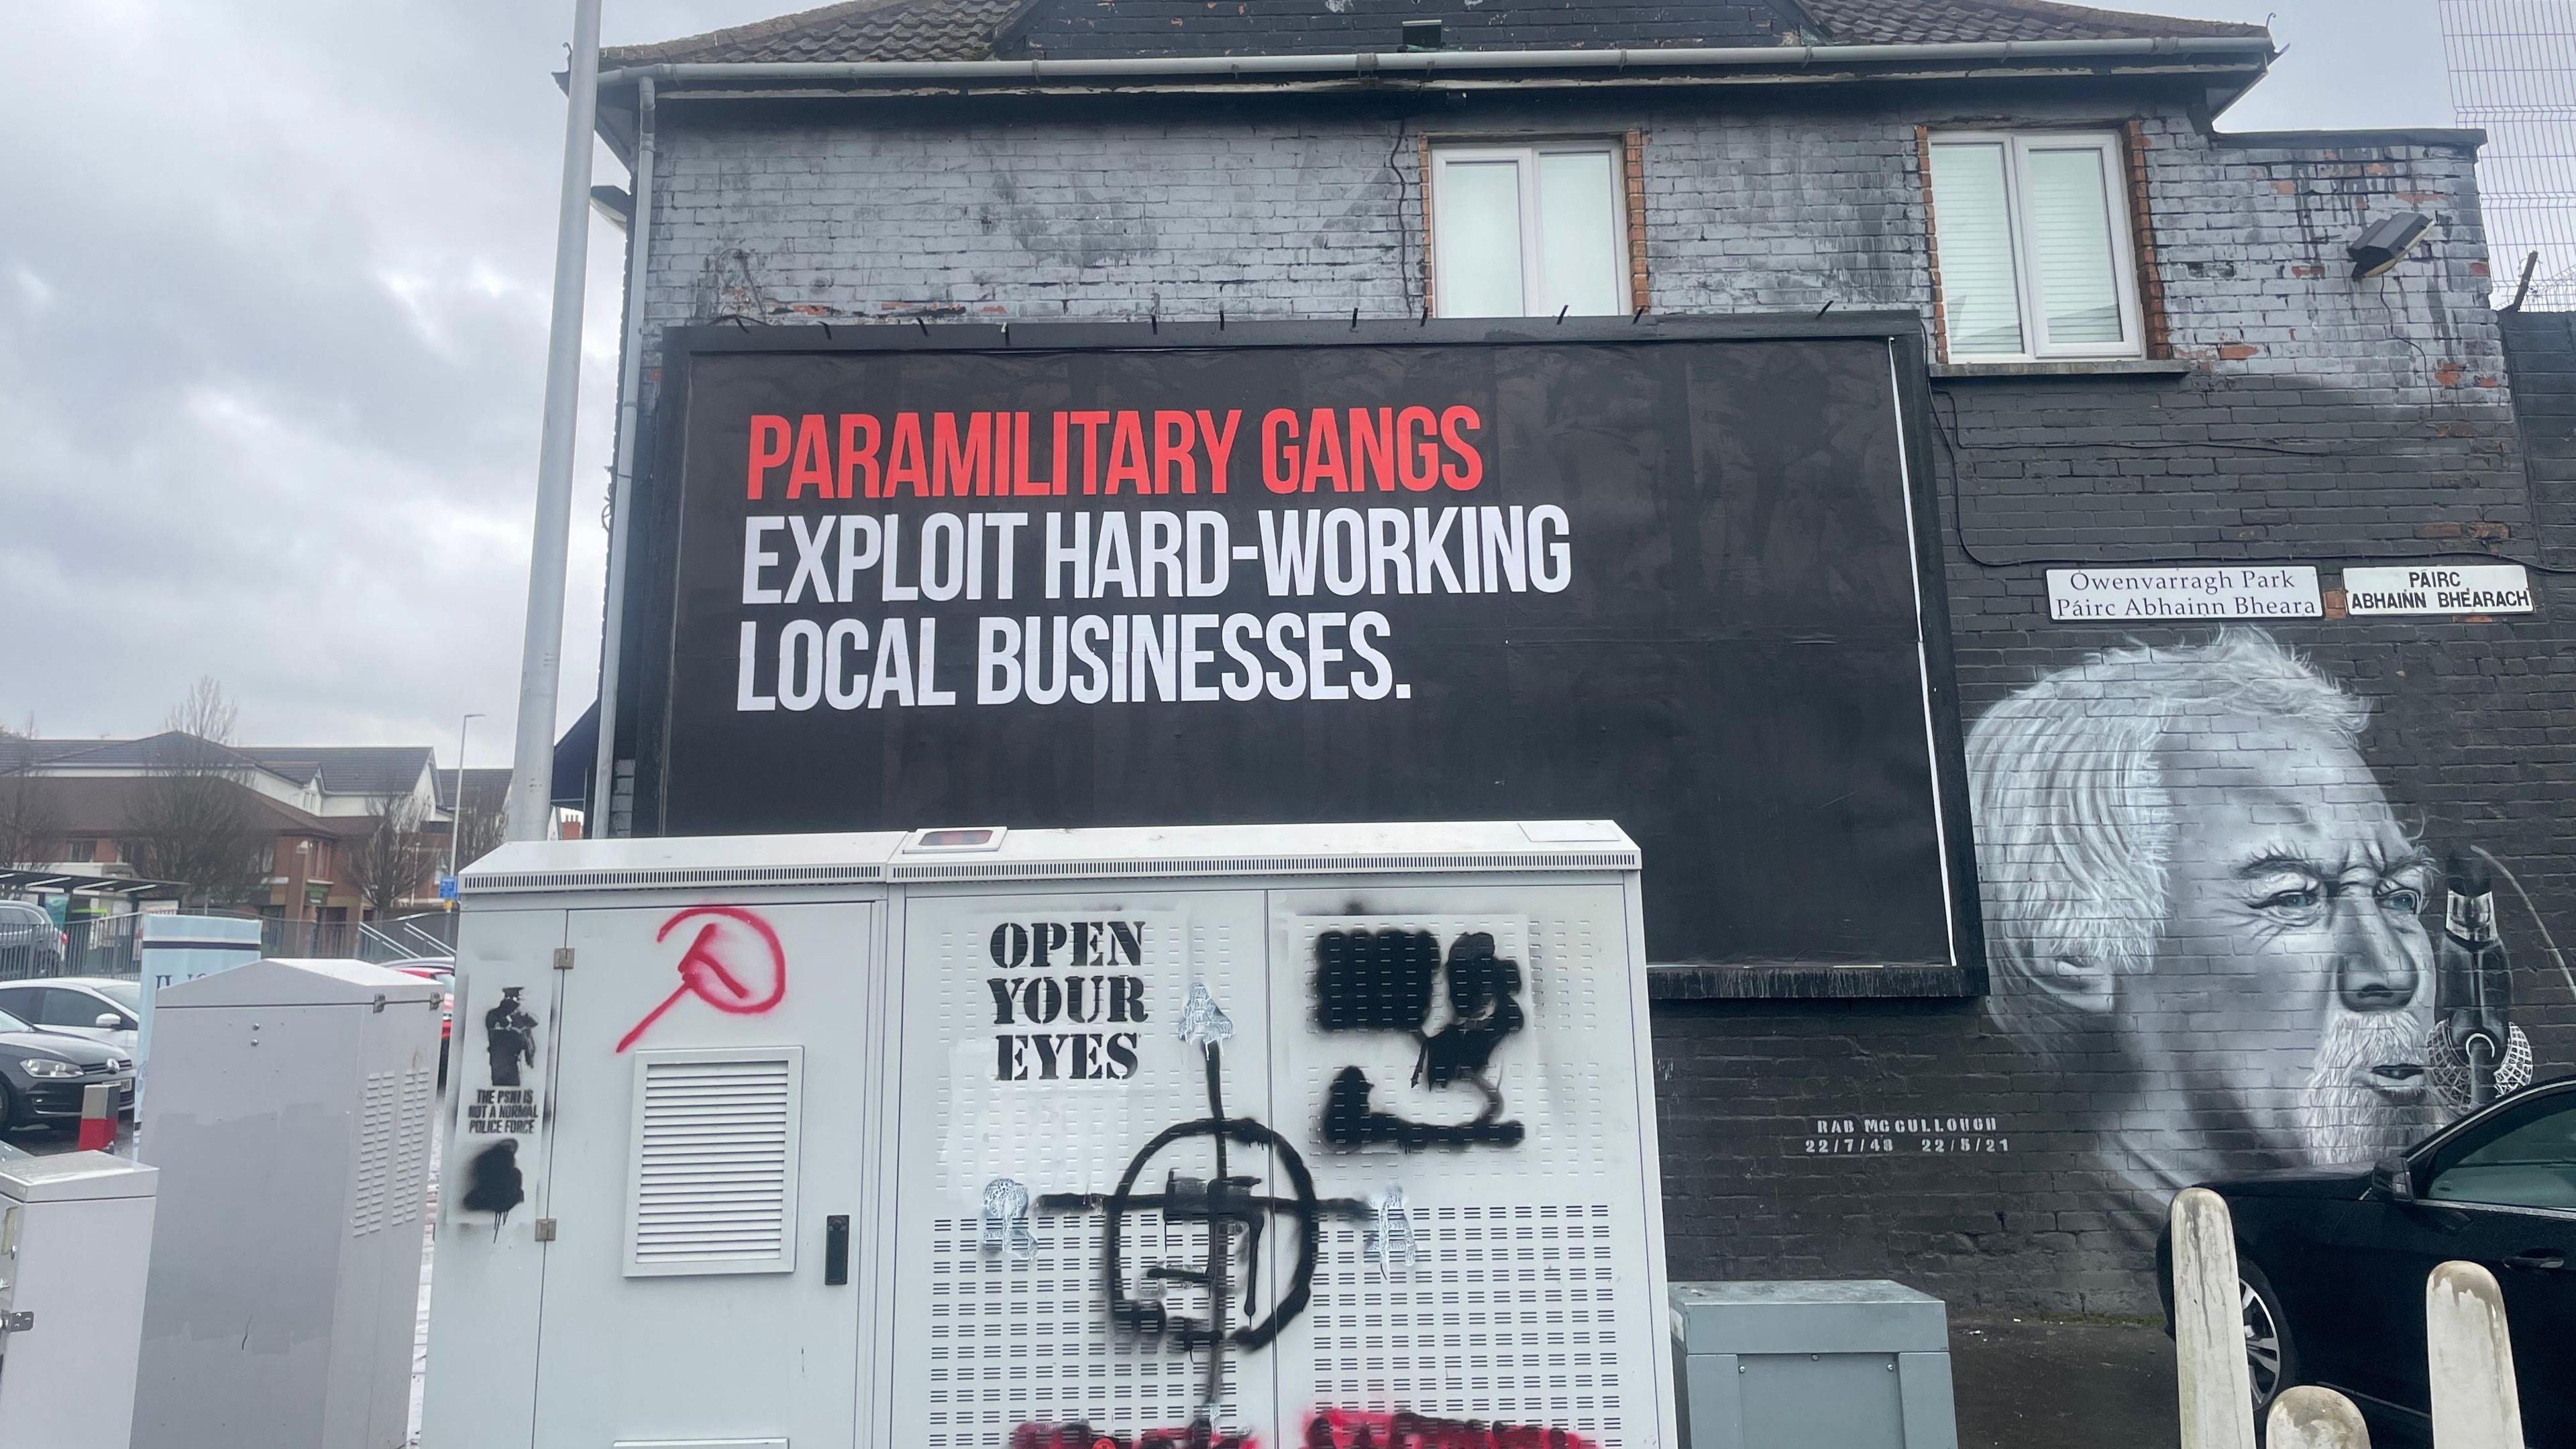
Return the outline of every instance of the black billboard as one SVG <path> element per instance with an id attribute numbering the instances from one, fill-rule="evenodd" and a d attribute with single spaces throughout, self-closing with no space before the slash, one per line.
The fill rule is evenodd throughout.
<path id="1" fill-rule="evenodd" d="M 673 329 L 632 559 L 619 753 L 637 758 L 636 829 L 671 834 L 1361 820 L 1612 817 L 1644 847 L 1649 952 L 1663 962 L 1975 963 L 1978 959 L 1936 532 L 1919 445 L 1924 368 L 1912 318 L 1823 323 L 1205 324 Z"/>

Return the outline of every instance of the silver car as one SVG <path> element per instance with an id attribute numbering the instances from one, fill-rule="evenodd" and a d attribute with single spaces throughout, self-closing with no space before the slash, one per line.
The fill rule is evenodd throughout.
<path id="1" fill-rule="evenodd" d="M 141 1001 L 139 984 L 132 979 L 112 977 L 64 977 L 30 981 L 0 982 L 0 1010 L 46 1031 L 78 1036 L 120 1049 L 129 1056 L 137 1050 Z"/>

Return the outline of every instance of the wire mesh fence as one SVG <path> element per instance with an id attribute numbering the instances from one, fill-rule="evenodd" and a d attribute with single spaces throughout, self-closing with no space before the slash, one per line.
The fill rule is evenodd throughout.
<path id="1" fill-rule="evenodd" d="M 2520 304 L 2529 310 L 2576 310 L 2576 0 L 2439 0 L 2453 112 L 2458 125 L 2482 128 L 2489 135 L 2479 163 L 2479 187 L 2498 305 Z M 2535 255 L 2526 296 L 2519 290 L 2528 259 Z"/>

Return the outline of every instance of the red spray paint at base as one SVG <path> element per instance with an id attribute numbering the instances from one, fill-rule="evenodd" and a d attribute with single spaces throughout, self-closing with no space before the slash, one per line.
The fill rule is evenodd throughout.
<path id="1" fill-rule="evenodd" d="M 1330 1409 L 1317 1411 L 1308 1422 L 1303 1449 L 1599 1449 L 1595 1442 L 1566 1430 L 1473 1421 L 1435 1419 L 1408 1413 L 1375 1413 Z M 1131 1436 L 1098 1430 L 1081 1423 L 1066 1425 L 1027 1423 L 1012 1431 L 1007 1449 L 1258 1449 L 1252 1436 L 1215 1433 L 1204 1423 L 1185 1428 L 1146 1430 Z"/>
<path id="2" fill-rule="evenodd" d="M 1203 1423 L 1184 1428 L 1147 1430 L 1131 1437 L 1095 1430 L 1087 1424 L 1056 1425 L 1031 1423 L 1019 1426 L 1010 1436 L 1009 1449 L 1257 1449 L 1257 1441 L 1250 1436 L 1217 1433 Z"/>
<path id="3" fill-rule="evenodd" d="M 1406 1413 L 1368 1413 L 1329 1409 L 1319 1411 L 1309 1420 L 1304 1449 L 1598 1449 L 1594 1442 L 1565 1430 L 1430 1418 Z"/>

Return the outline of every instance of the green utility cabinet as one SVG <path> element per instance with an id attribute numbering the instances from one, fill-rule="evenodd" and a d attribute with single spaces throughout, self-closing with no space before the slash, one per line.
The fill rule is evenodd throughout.
<path id="1" fill-rule="evenodd" d="M 1890 1281 L 1845 1282 L 1729 1282 L 1672 1284 L 1669 1293 L 1682 1439 L 1686 1449 L 1957 1449 L 1945 1303 Z"/>

